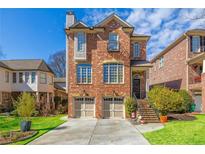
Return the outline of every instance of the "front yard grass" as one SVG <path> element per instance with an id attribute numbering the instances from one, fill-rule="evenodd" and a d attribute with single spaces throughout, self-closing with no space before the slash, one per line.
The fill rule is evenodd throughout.
<path id="1" fill-rule="evenodd" d="M 205 143 L 205 115 L 196 115 L 195 117 L 198 119 L 191 121 L 170 121 L 167 123 L 166 123 L 164 128 L 160 130 L 152 132 L 148 132 L 143 134 L 148 141 L 152 144 L 161 144 L 176 145 L 176 144 L 183 145 L 204 145 Z"/>
<path id="2" fill-rule="evenodd" d="M 13 143 L 14 144 L 26 144 L 30 142 L 44 134 L 49 131 L 55 128 L 61 124 L 65 122 L 65 121 L 60 118 L 66 115 L 56 115 L 58 116 L 48 117 L 32 117 L 32 124 L 31 129 L 33 130 L 37 130 L 38 132 L 38 134 L 28 139 L 21 141 Z M 13 117 L 9 116 L 9 117 L 0 116 L 0 132 L 16 131 L 20 130 L 20 124 L 19 126 L 21 119 L 18 117 Z"/>

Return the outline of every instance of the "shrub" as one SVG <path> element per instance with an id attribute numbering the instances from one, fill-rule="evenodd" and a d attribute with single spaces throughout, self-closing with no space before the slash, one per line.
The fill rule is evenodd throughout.
<path id="1" fill-rule="evenodd" d="M 186 90 L 180 90 L 179 92 L 172 90 L 169 89 L 165 87 L 155 86 L 157 87 L 152 88 L 148 94 L 148 98 L 149 102 L 152 106 L 154 108 L 158 111 L 163 115 L 165 115 L 169 112 L 187 112 L 192 101 L 192 99 L 191 97 Z"/>
<path id="2" fill-rule="evenodd" d="M 33 114 L 35 113 L 35 100 L 33 96 L 28 93 L 24 93 L 20 96 L 19 96 L 16 102 L 16 108 L 18 115 L 26 120 L 30 120 L 29 119 L 32 115 Z"/>
<path id="3" fill-rule="evenodd" d="M 128 116 L 130 116 L 132 112 L 136 112 L 137 108 L 137 103 L 134 98 L 130 97 L 127 97 L 125 100 L 125 105 L 126 113 L 130 115 Z"/>
<path id="4" fill-rule="evenodd" d="M 180 95 L 183 99 L 183 101 L 178 111 L 181 112 L 188 112 L 193 101 L 192 96 L 185 90 L 180 90 L 179 93 Z"/>
<path id="5" fill-rule="evenodd" d="M 153 88 L 152 89 L 148 94 L 148 98 L 149 102 L 153 108 L 154 108 L 162 115 L 167 115 L 168 112 L 170 112 L 174 111 L 177 107 L 180 100 L 180 95 L 177 94 L 173 91 L 165 87 L 157 86 Z"/>

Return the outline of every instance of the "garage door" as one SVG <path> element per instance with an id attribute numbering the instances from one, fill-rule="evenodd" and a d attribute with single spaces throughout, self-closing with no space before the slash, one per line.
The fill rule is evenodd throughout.
<path id="1" fill-rule="evenodd" d="M 74 103 L 75 113 L 75 117 L 79 118 L 82 117 L 80 118 L 86 117 L 84 118 L 89 117 L 95 117 L 95 113 L 94 112 L 95 108 L 95 104 L 94 102 L 95 102 L 93 97 L 77 97 L 75 98 L 74 99 Z"/>
<path id="2" fill-rule="evenodd" d="M 202 110 L 202 99 L 201 95 L 195 95 L 195 97 L 194 101 L 196 105 L 195 108 L 196 113 L 197 112 L 201 112 Z"/>
<path id="3" fill-rule="evenodd" d="M 123 97 L 104 97 L 103 100 L 103 114 L 104 118 L 124 118 L 124 110 L 123 99 L 124 101 Z"/>

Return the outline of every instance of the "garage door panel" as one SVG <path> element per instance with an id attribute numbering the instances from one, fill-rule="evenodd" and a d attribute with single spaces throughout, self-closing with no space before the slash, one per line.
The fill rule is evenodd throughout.
<path id="1" fill-rule="evenodd" d="M 118 118 L 122 118 L 123 116 L 123 111 L 115 111 L 114 113 L 114 117 Z"/>
<path id="2" fill-rule="evenodd" d="M 85 111 L 85 116 L 88 117 L 93 117 L 94 113 L 93 111 Z"/>
<path id="3" fill-rule="evenodd" d="M 109 97 L 107 98 L 103 98 L 103 112 L 104 118 L 123 118 L 123 98 L 121 97 Z"/>
<path id="4" fill-rule="evenodd" d="M 94 98 L 82 97 L 78 98 L 74 98 L 75 113 L 75 117 L 94 117 L 94 108 L 95 104 L 94 102 Z"/>

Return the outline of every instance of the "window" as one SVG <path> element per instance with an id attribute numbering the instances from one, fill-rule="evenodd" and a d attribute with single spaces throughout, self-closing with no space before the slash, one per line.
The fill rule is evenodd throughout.
<path id="1" fill-rule="evenodd" d="M 103 74 L 104 82 L 105 83 L 123 83 L 123 77 L 124 79 L 123 71 L 123 67 L 125 67 L 121 64 L 104 64 Z"/>
<path id="2" fill-rule="evenodd" d="M 118 34 L 114 33 L 109 33 L 109 39 L 108 50 L 112 51 L 116 51 L 119 50 L 119 38 Z"/>
<path id="3" fill-rule="evenodd" d="M 29 75 L 30 73 L 29 72 L 25 72 L 25 83 L 29 83 Z"/>
<path id="4" fill-rule="evenodd" d="M 47 78 L 46 73 L 41 73 L 40 76 L 40 83 L 42 84 L 46 84 L 47 82 Z"/>
<path id="5" fill-rule="evenodd" d="M 17 73 L 13 73 L 12 77 L 13 79 L 13 83 L 16 83 L 17 81 Z"/>
<path id="6" fill-rule="evenodd" d="M 33 72 L 31 74 L 31 83 L 35 83 L 36 79 L 36 74 L 37 73 Z"/>
<path id="7" fill-rule="evenodd" d="M 7 71 L 5 71 L 5 82 L 8 83 L 9 83 L 9 72 Z"/>
<path id="8" fill-rule="evenodd" d="M 134 43 L 133 46 L 133 56 L 135 57 L 139 57 L 140 55 L 140 45 L 138 43 Z"/>
<path id="9" fill-rule="evenodd" d="M 77 51 L 80 52 L 85 52 L 85 45 L 84 47 L 85 43 L 85 33 L 83 32 L 78 32 L 77 35 L 77 41 L 78 39 L 77 44 Z"/>
<path id="10" fill-rule="evenodd" d="M 48 82 L 51 86 L 53 83 L 53 77 L 49 75 L 48 80 Z"/>
<path id="11" fill-rule="evenodd" d="M 160 57 L 159 69 L 160 68 L 164 66 L 164 57 Z"/>
<path id="12" fill-rule="evenodd" d="M 83 84 L 87 84 L 91 83 L 92 77 L 92 69 L 91 64 L 79 64 L 77 67 L 77 83 Z"/>
<path id="13" fill-rule="evenodd" d="M 19 72 L 19 83 L 23 83 L 23 73 L 21 72 Z"/>
<path id="14" fill-rule="evenodd" d="M 192 36 L 191 44 L 191 48 L 192 52 L 197 52 L 200 48 L 200 36 Z"/>

